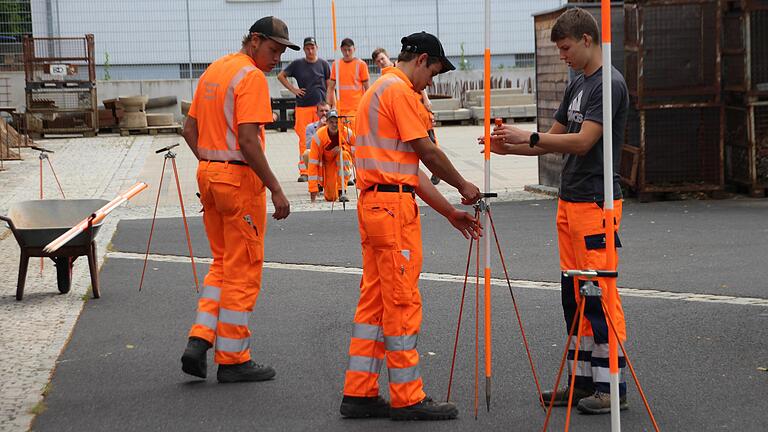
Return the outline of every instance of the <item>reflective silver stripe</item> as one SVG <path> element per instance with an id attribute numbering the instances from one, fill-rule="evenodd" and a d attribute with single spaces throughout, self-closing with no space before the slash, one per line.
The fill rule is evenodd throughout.
<path id="1" fill-rule="evenodd" d="M 356 168 L 364 170 L 375 170 L 388 173 L 410 175 L 418 176 L 419 164 L 417 163 L 413 164 L 393 162 L 391 161 L 381 161 L 369 158 L 358 158 L 356 160 Z"/>
<path id="2" fill-rule="evenodd" d="M 579 360 L 576 366 L 576 375 L 584 377 L 592 377 L 592 368 L 590 363 Z M 574 369 L 574 364 L 573 360 L 568 360 L 568 371 L 569 375 Z"/>
<path id="3" fill-rule="evenodd" d="M 248 73 L 256 69 L 252 64 L 244 67 L 237 72 L 229 83 L 225 97 L 223 109 L 226 122 L 228 127 L 226 133 L 226 142 L 229 150 L 237 150 L 237 142 L 235 134 L 234 115 L 235 106 L 234 95 L 235 88 Z"/>
<path id="4" fill-rule="evenodd" d="M 201 325 L 215 331 L 217 326 L 217 317 L 210 313 L 201 311 L 198 311 L 197 314 L 195 324 Z"/>
<path id="5" fill-rule="evenodd" d="M 364 114 L 368 117 L 369 131 L 370 136 L 375 139 L 378 134 L 378 127 L 380 104 L 381 104 L 380 99 L 385 90 L 390 86 L 397 83 L 404 83 L 401 79 L 395 75 L 389 75 L 385 78 L 382 77 L 384 80 L 375 91 L 372 96 L 370 101 L 368 111 Z M 359 139 L 364 137 L 357 137 Z"/>
<path id="6" fill-rule="evenodd" d="M 360 90 L 362 89 L 362 85 L 355 84 L 353 85 L 339 85 L 339 90 L 342 91 L 356 90 Z"/>
<path id="7" fill-rule="evenodd" d="M 383 328 L 380 326 L 359 323 L 355 323 L 353 328 L 353 332 L 352 337 L 361 339 L 372 340 L 379 342 L 384 342 Z"/>
<path id="8" fill-rule="evenodd" d="M 239 353 L 248 349 L 250 344 L 250 338 L 236 339 L 223 337 L 221 336 L 217 336 L 216 341 L 216 351 L 225 352 Z"/>
<path id="9" fill-rule="evenodd" d="M 401 255 L 407 259 L 408 260 L 410 260 L 410 250 L 401 250 Z"/>
<path id="10" fill-rule="evenodd" d="M 308 176 L 308 180 L 313 181 L 313 180 L 316 181 L 318 180 L 318 176 Z"/>
<path id="11" fill-rule="evenodd" d="M 249 312 L 245 312 L 235 311 L 224 308 L 220 308 L 219 313 L 219 321 L 225 323 L 234 325 L 247 326 L 248 322 Z"/>
<path id="12" fill-rule="evenodd" d="M 198 153 L 202 159 L 209 160 L 217 160 L 222 161 L 233 160 L 244 161 L 242 153 L 238 150 L 217 150 L 198 147 Z"/>
<path id="13" fill-rule="evenodd" d="M 389 368 L 389 383 L 406 383 L 414 381 L 420 378 L 420 372 L 419 365 L 417 365 L 412 367 L 399 369 L 395 368 Z"/>
<path id="14" fill-rule="evenodd" d="M 401 141 L 401 140 L 376 136 L 363 135 L 358 138 L 356 142 L 356 147 L 373 147 L 387 150 L 411 153 L 415 153 L 411 145 Z"/>
<path id="15" fill-rule="evenodd" d="M 610 369 L 601 367 L 592 367 L 591 372 L 594 382 L 609 383 L 610 381 Z M 624 368 L 619 368 L 619 382 L 622 383 L 626 382 L 626 378 L 624 372 Z"/>
<path id="16" fill-rule="evenodd" d="M 378 374 L 380 370 L 383 363 L 383 359 L 361 356 L 350 356 L 348 365 L 347 370 L 351 371 L 368 372 L 366 373 Z"/>
<path id="17" fill-rule="evenodd" d="M 212 286 L 204 285 L 202 292 L 200 294 L 200 298 L 207 298 L 219 302 L 221 294 L 220 288 Z"/>
<path id="18" fill-rule="evenodd" d="M 418 337 L 418 333 L 413 335 L 391 336 L 384 336 L 385 346 L 387 351 L 403 351 L 412 350 L 416 349 L 417 345 Z"/>
<path id="19" fill-rule="evenodd" d="M 607 357 L 608 354 L 607 349 L 607 344 L 605 345 L 606 347 L 605 355 L 601 355 L 600 345 L 596 345 L 592 336 L 582 336 L 579 346 L 579 351 L 594 351 L 597 349 L 597 357 Z M 571 341 L 570 350 L 575 350 L 576 338 L 574 337 Z M 591 355 L 595 356 L 595 351 Z"/>
<path id="20" fill-rule="evenodd" d="M 309 159 L 309 163 L 311 164 L 315 164 L 316 165 L 320 163 L 319 160 L 313 159 Z"/>

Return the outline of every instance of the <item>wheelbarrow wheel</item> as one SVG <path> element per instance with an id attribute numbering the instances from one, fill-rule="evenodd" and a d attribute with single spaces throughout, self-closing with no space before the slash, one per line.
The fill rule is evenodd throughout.
<path id="1" fill-rule="evenodd" d="M 57 257 L 54 258 L 57 274 L 57 283 L 58 289 L 61 294 L 65 294 L 69 292 L 71 287 L 71 275 L 72 263 L 69 257 Z"/>

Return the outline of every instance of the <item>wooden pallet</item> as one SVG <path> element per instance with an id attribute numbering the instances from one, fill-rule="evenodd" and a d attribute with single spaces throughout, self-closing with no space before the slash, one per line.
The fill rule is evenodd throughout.
<path id="1" fill-rule="evenodd" d="M 140 128 L 120 128 L 120 136 L 128 136 L 134 134 L 142 134 L 157 135 L 161 133 L 164 134 L 181 134 L 182 130 L 182 126 L 179 124 L 172 124 L 174 125 L 158 126 L 151 126 Z"/>

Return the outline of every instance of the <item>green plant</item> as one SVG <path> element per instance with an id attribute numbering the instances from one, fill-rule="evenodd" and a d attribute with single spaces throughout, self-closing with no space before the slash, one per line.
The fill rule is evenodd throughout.
<path id="1" fill-rule="evenodd" d="M 103 79 L 104 81 L 108 81 L 111 79 L 110 70 L 111 66 L 108 51 L 103 54 L 105 55 L 105 59 L 103 67 L 104 74 Z"/>
<path id="2" fill-rule="evenodd" d="M 467 59 L 465 55 L 464 43 L 463 41 L 460 45 L 460 52 L 459 69 L 463 71 L 467 71 L 472 69 L 472 66 L 468 59 Z"/>

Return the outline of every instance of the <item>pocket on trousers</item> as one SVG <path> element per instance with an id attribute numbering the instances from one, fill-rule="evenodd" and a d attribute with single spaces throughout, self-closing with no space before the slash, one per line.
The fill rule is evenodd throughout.
<path id="1" fill-rule="evenodd" d="M 417 285 L 417 279 L 418 275 L 414 274 L 416 270 L 410 258 L 410 251 L 404 250 L 397 250 L 391 252 L 394 256 L 394 286 L 393 295 L 395 305 L 407 305 L 412 303 Z"/>
<path id="2" fill-rule="evenodd" d="M 605 233 L 584 236 L 586 250 L 591 250 L 606 249 L 606 242 Z M 622 247 L 622 245 L 618 233 L 614 232 L 614 239 L 616 248 Z"/>
<path id="3" fill-rule="evenodd" d="M 370 205 L 363 205 L 363 214 L 362 221 L 364 230 L 371 247 L 378 249 L 392 249 L 396 247 L 397 219 L 394 206 L 388 206 L 380 204 L 372 204 Z"/>

